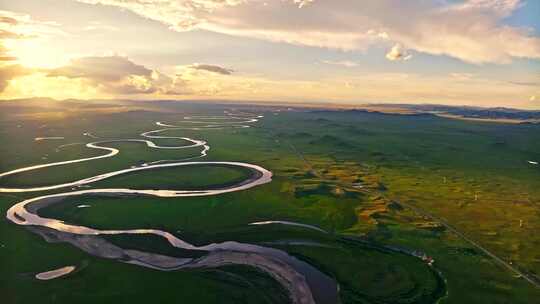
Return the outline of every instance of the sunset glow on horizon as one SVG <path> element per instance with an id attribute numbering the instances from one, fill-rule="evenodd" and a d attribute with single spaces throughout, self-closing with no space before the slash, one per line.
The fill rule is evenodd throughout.
<path id="1" fill-rule="evenodd" d="M 255 100 L 300 103 L 348 104 L 381 103 L 423 103 L 540 109 L 540 1 L 497 0 L 398 1 L 394 0 L 363 1 L 351 0 L 328 1 L 320 0 L 179 0 L 175 1 L 97 0 L 19 0 L 0 4 L 0 99 L 41 97 L 86 99 Z"/>

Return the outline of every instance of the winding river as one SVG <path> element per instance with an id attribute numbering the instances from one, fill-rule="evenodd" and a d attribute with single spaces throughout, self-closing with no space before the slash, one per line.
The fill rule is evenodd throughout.
<path id="1" fill-rule="evenodd" d="M 78 187 L 123 174 L 162 168 L 208 165 L 240 167 L 248 169 L 251 173 L 247 179 L 236 184 L 217 189 L 199 190 L 163 190 L 116 188 L 85 189 L 40 196 L 28 199 L 15 204 L 6 212 L 7 219 L 16 224 L 24 226 L 49 242 L 67 242 L 92 255 L 164 271 L 201 268 L 211 268 L 229 265 L 245 265 L 257 268 L 271 276 L 287 290 L 292 303 L 315 303 L 322 304 L 339 303 L 338 286 L 334 280 L 309 264 L 289 255 L 285 251 L 263 246 L 232 241 L 195 246 L 166 231 L 155 229 L 103 230 L 66 223 L 57 219 L 41 217 L 38 213 L 40 209 L 63 201 L 68 198 L 80 196 L 126 196 L 141 195 L 164 198 L 175 197 L 210 196 L 244 190 L 271 182 L 273 174 L 261 166 L 239 162 L 193 161 L 193 159 L 205 157 L 211 148 L 206 141 L 186 137 L 166 136 L 161 133 L 172 130 L 220 130 L 228 128 L 248 128 L 262 117 L 244 113 L 226 113 L 222 116 L 185 116 L 180 125 L 175 125 L 157 122 L 160 129 L 150 131 L 140 134 L 144 139 L 126 139 L 104 140 L 88 143 L 86 147 L 107 152 L 97 156 L 31 166 L 0 173 L 0 179 L 12 175 L 51 167 L 68 165 L 116 156 L 121 151 L 106 145 L 117 142 L 140 142 L 153 149 L 177 149 L 200 148 L 198 156 L 176 160 L 161 160 L 61 184 L 24 188 L 0 187 L 0 192 L 33 192 L 59 189 L 70 187 Z M 167 240 L 171 246 L 187 250 L 205 251 L 205 255 L 198 258 L 182 258 L 167 256 L 151 252 L 122 248 L 106 240 L 103 235 L 127 235 L 129 234 L 146 234 L 159 236 Z M 189 144 L 177 146 L 160 146 L 151 139 L 177 139 Z M 295 225 L 318 230 L 320 228 L 284 221 L 255 222 L 251 225 L 260 225 L 273 223 Z M 55 278 L 74 269 L 69 271 L 54 270 L 40 277 Z"/>

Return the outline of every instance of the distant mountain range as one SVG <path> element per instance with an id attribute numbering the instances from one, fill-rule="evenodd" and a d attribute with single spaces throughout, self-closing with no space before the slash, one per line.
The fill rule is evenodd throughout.
<path id="1" fill-rule="evenodd" d="M 518 122 L 540 122 L 540 110 L 525 110 L 502 107 L 486 108 L 470 106 L 453 106 L 429 104 L 421 104 L 417 105 L 413 104 L 375 104 L 366 106 L 366 109 L 375 108 L 382 112 L 387 108 L 392 110 L 392 112 L 396 112 L 396 109 L 400 109 L 404 111 L 404 113 L 415 114 L 428 113 L 443 116 L 454 116 L 457 118 L 475 119 L 484 120 L 512 120 Z"/>
<path id="2" fill-rule="evenodd" d="M 273 107 L 309 108 L 323 110 L 345 110 L 415 115 L 426 114 L 436 115 L 445 117 L 478 120 L 487 120 L 520 123 L 540 123 L 540 110 L 526 110 L 501 107 L 486 108 L 471 106 L 454 106 L 431 104 L 391 104 L 385 103 L 375 104 L 356 105 L 316 104 L 280 103 L 273 102 L 253 101 L 254 102 L 223 100 L 224 101 L 190 100 L 183 100 L 178 102 L 197 104 L 216 104 L 247 105 Z M 62 109 L 66 109 L 68 105 L 70 109 L 77 108 L 110 107 L 127 106 L 150 107 L 161 101 L 109 100 L 78 100 L 74 99 L 62 100 L 56 100 L 48 98 L 27 98 L 29 99 L 5 100 L 0 100 L 0 104 L 4 109 L 8 107 L 18 108 L 23 107 L 29 109 L 39 110 L 43 107 L 50 109 L 52 104 Z M 171 100 L 162 102 L 175 102 Z"/>

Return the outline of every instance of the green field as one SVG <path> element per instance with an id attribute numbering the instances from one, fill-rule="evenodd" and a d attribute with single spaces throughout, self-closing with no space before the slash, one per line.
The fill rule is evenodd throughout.
<path id="1" fill-rule="evenodd" d="M 247 162 L 261 166 L 273 172 L 273 182 L 246 190 L 214 196 L 181 198 L 76 196 L 40 210 L 39 215 L 99 229 L 124 229 L 149 228 L 165 230 L 195 245 L 235 241 L 278 248 L 314 266 L 339 282 L 341 303 L 533 303 L 540 295 L 540 289 L 511 272 L 472 244 L 440 223 L 444 222 L 538 282 L 540 269 L 540 211 L 540 167 L 527 162 L 540 160 L 540 125 L 484 123 L 446 119 L 430 115 L 392 115 L 355 111 L 287 110 L 283 108 L 156 102 L 146 111 L 130 111 L 106 114 L 86 112 L 75 118 L 52 119 L 0 114 L 0 173 L 26 166 L 104 154 L 80 144 L 57 149 L 62 144 L 91 142 L 97 140 L 81 134 L 91 132 L 102 139 L 140 138 L 140 133 L 158 128 L 155 121 L 177 124 L 187 115 L 221 115 L 232 108 L 266 116 L 250 128 L 215 130 L 172 130 L 160 135 L 188 137 L 207 141 L 211 148 L 207 157 L 196 160 Z M 288 298 L 281 286 L 266 274 L 245 266 L 165 272 L 94 257 L 66 243 L 48 243 L 37 235 L 4 219 L 0 223 L 0 291 L 10 303 L 107 303 L 118 302 L 147 303 L 282 303 Z M 199 155 L 200 148 L 173 150 L 152 149 L 141 143 L 115 143 L 107 145 L 122 150 L 116 157 L 27 172 L 0 179 L 0 187 L 25 187 L 61 183 L 122 169 L 145 162 L 182 159 Z M 216 189 L 235 184 L 249 177 L 253 172 L 235 167 L 198 165 L 129 173 L 93 183 L 90 188 L 169 189 L 181 190 Z M 173 248 L 160 238 L 142 235 L 108 237 L 109 241 L 124 248 L 146 250 L 172 256 L 198 256 L 201 252 L 186 252 Z M 14 204 L 26 198 L 71 190 L 70 189 L 30 193 L 0 193 L 0 208 L 3 214 Z M 77 271 L 65 277 L 49 281 L 37 281 L 33 274 L 67 265 L 78 265 Z M 283 220 L 313 225 L 326 230 L 328 234 L 300 227 L 279 225 L 252 226 L 248 223 L 268 220 Z M 406 252 L 420 251 L 435 259 L 433 267 Z M 45 136 L 63 136 L 64 140 L 33 140 Z M 155 139 L 161 145 L 177 145 L 179 141 Z"/>

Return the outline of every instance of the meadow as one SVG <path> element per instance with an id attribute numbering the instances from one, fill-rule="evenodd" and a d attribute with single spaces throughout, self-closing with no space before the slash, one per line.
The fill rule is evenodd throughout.
<path id="1" fill-rule="evenodd" d="M 178 123 L 187 115 L 217 115 L 232 109 L 265 115 L 253 128 L 216 130 L 167 130 L 168 136 L 183 136 L 207 141 L 211 148 L 205 161 L 241 161 L 259 165 L 273 172 L 273 182 L 249 190 L 208 197 L 173 198 L 84 196 L 73 198 L 40 210 L 40 215 L 102 229 L 158 228 L 172 233 L 193 244 L 201 245 L 232 240 L 278 248 L 314 266 L 339 282 L 341 303 L 529 303 L 540 295 L 540 290 L 512 273 L 474 246 L 436 221 L 442 220 L 534 278 L 540 273 L 540 236 L 534 234 L 540 227 L 540 167 L 528 163 L 540 159 L 540 126 L 531 124 L 504 124 L 453 120 L 429 115 L 395 115 L 354 111 L 331 111 L 262 107 L 156 102 L 141 111 L 141 103 L 135 103 L 133 111 L 105 113 L 81 112 L 70 118 L 0 115 L 0 172 L 47 162 L 100 155 L 80 144 L 58 148 L 61 144 L 90 142 L 96 140 L 82 134 L 89 131 L 102 139 L 138 138 L 140 133 L 158 128 L 154 122 Z M 48 243 L 36 235 L 3 219 L 0 223 L 0 290 L 10 304 L 37 301 L 52 303 L 172 302 L 180 300 L 187 303 L 282 303 L 286 297 L 281 287 L 268 276 L 248 267 L 239 266 L 172 272 L 163 272 L 93 257 L 65 243 Z M 23 173 L 0 180 L 0 186 L 45 185 L 69 181 L 162 159 L 180 159 L 199 155 L 200 148 L 175 151 L 151 149 L 140 143 L 113 143 L 121 152 L 116 157 Z M 238 182 L 251 174 L 248 170 L 226 167 L 191 166 L 121 175 L 89 185 L 98 188 L 120 187 L 187 190 L 217 188 Z M 176 256 L 199 255 L 173 249 L 160 238 L 142 236 L 109 238 L 114 244 Z M 78 271 L 66 277 L 49 281 L 36 281 L 32 274 L 67 265 L 78 265 Z M 323 233 L 299 227 L 276 225 L 254 226 L 249 223 L 269 220 L 284 220 L 314 225 L 329 232 Z M 4 212 L 16 202 L 42 193 L 0 194 L 0 211 Z M 423 252 L 435 260 L 432 267 L 409 252 Z M 43 136 L 62 136 L 64 140 L 33 140 Z M 162 145 L 179 143 L 162 139 Z"/>

